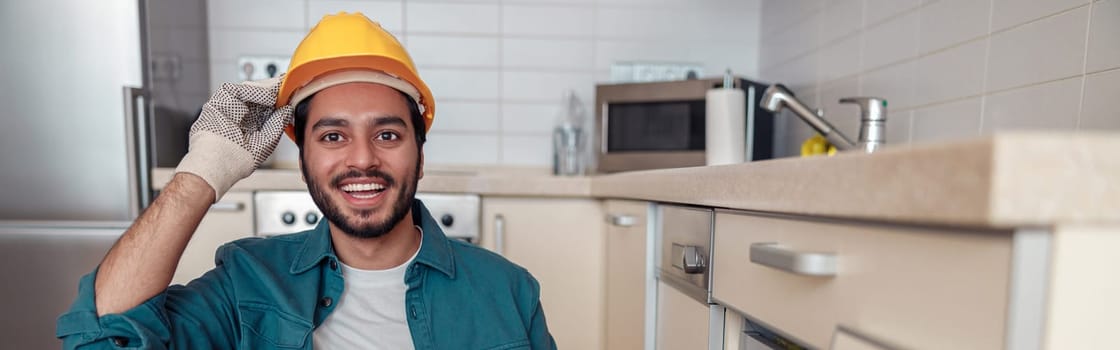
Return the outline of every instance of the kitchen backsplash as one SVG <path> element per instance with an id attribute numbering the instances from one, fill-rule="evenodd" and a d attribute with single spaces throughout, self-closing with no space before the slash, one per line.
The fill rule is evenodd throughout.
<path id="1" fill-rule="evenodd" d="M 395 34 L 409 49 L 421 75 L 431 87 L 437 99 L 437 118 L 424 151 L 428 164 L 487 164 L 549 166 L 551 158 L 551 133 L 562 92 L 572 88 L 589 109 L 594 99 L 594 83 L 608 81 L 611 63 L 625 61 L 682 62 L 703 64 L 706 75 L 717 75 L 727 68 L 746 76 L 758 76 L 761 0 L 555 0 L 381 1 L 267 0 L 216 0 L 208 1 L 211 85 L 238 80 L 237 59 L 244 56 L 289 56 L 308 29 L 323 15 L 340 11 L 360 11 Z"/>
<path id="2" fill-rule="evenodd" d="M 858 107 L 836 103 L 839 97 L 865 95 L 888 98 L 888 143 L 896 145 L 979 136 L 993 131 L 1018 129 L 1083 130 L 1120 130 L 1120 0 L 949 0 L 931 1 L 909 0 L 763 0 L 761 24 L 760 74 L 764 80 L 785 82 L 805 103 L 825 109 L 826 117 L 845 133 L 854 136 L 858 133 Z M 812 134 L 809 128 L 787 112 L 778 124 L 781 154 L 795 154 L 801 142 Z"/>

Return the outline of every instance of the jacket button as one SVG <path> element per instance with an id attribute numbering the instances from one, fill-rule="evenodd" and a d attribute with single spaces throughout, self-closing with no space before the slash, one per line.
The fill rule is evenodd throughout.
<path id="1" fill-rule="evenodd" d="M 412 318 L 415 319 L 417 318 L 417 313 L 415 304 L 410 307 L 410 313 Z"/>
<path id="2" fill-rule="evenodd" d="M 127 338 L 121 337 L 112 337 L 111 339 L 114 345 L 118 347 L 127 347 L 129 342 Z"/>
<path id="3" fill-rule="evenodd" d="M 338 265 L 336 261 L 332 260 L 330 260 L 329 265 L 332 270 L 338 270 Z"/>
<path id="4" fill-rule="evenodd" d="M 322 298 L 320 303 L 322 307 L 330 307 L 333 303 L 333 299 L 329 297 L 326 297 Z"/>

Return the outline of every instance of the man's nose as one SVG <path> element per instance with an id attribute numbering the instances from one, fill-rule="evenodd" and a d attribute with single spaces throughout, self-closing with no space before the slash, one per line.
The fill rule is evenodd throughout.
<path id="1" fill-rule="evenodd" d="M 380 158 L 372 142 L 353 142 L 347 155 L 347 165 L 350 167 L 362 170 L 375 168 L 379 167 L 381 163 Z"/>

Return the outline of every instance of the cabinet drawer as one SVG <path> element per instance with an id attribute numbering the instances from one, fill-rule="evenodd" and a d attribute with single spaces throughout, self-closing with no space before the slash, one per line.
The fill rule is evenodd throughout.
<path id="1" fill-rule="evenodd" d="M 252 236 L 254 231 L 253 217 L 254 207 L 252 192 L 228 192 L 223 198 L 206 213 L 184 251 L 173 277 L 172 284 L 185 284 L 215 267 L 215 255 L 218 248 L 226 243 L 239 239 Z"/>
<path id="2" fill-rule="evenodd" d="M 716 213 L 713 251 L 713 298 L 814 347 L 827 348 L 837 326 L 841 325 L 907 348 L 936 349 L 999 349 L 1004 347 L 1005 324 L 1011 265 L 1012 241 L 1010 232 L 973 231 L 961 229 L 920 228 L 773 216 L 720 210 Z M 818 269 L 824 276 L 795 273 L 751 261 L 752 245 L 760 243 L 774 249 L 755 249 L 755 259 L 771 258 L 771 265 L 785 265 L 791 253 L 821 253 L 818 258 L 832 254 L 836 272 Z M 828 261 L 808 259 L 803 267 L 813 270 L 815 264 Z"/>

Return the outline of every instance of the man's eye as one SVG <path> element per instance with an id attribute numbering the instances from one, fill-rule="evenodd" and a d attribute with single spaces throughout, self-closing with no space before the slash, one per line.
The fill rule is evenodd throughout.
<path id="1" fill-rule="evenodd" d="M 342 141 L 342 135 L 341 135 L 337 133 L 329 133 L 322 136 L 321 140 L 328 142 L 337 142 Z"/>
<path id="2" fill-rule="evenodd" d="M 390 141 L 397 140 L 399 137 L 396 133 L 392 132 L 383 132 L 377 135 L 377 139 L 383 141 Z"/>

